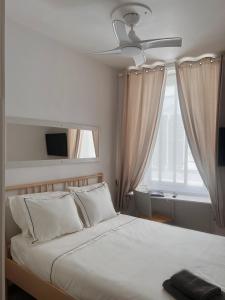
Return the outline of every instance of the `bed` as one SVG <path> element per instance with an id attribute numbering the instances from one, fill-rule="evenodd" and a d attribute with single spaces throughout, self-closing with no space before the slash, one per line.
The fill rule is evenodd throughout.
<path id="1" fill-rule="evenodd" d="M 162 289 L 162 282 L 176 272 L 184 268 L 219 286 L 225 291 L 225 238 L 213 235 L 180 228 L 120 214 L 95 226 L 83 230 L 77 233 L 71 234 L 43 243 L 34 245 L 29 237 L 25 238 L 20 234 L 14 235 L 11 240 L 11 249 L 12 259 L 8 258 L 6 262 L 6 270 L 7 278 L 23 288 L 38 299 L 53 299 L 101 300 L 119 300 L 135 299 L 146 300 L 170 300 L 174 299 Z M 43 290 L 41 295 L 39 289 Z"/>

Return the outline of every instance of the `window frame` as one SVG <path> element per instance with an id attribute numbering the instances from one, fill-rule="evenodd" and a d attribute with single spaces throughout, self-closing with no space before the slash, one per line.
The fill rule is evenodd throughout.
<path id="1" fill-rule="evenodd" d="M 188 185 L 188 176 L 190 169 L 188 172 L 188 154 L 189 148 L 191 153 L 184 127 L 185 140 L 184 141 L 184 149 L 183 153 L 184 157 L 184 165 L 183 174 L 184 182 L 175 182 L 177 175 L 176 164 L 175 162 L 173 166 L 173 170 L 172 174 L 173 178 L 173 181 L 162 180 L 160 173 L 162 171 L 160 166 L 161 164 L 160 159 L 158 160 L 159 168 L 159 174 L 158 176 L 159 180 L 155 180 L 151 178 L 144 178 L 147 177 L 151 177 L 151 175 L 144 174 L 143 178 L 139 186 L 141 188 L 151 188 L 151 190 L 158 190 L 162 191 L 166 193 L 171 193 L 187 195 L 194 196 L 209 196 L 208 192 L 202 180 L 203 186 L 195 185 Z M 177 89 L 175 93 L 174 114 L 175 120 L 173 126 L 173 133 L 176 137 L 176 122 L 178 114 L 177 113 L 177 107 L 179 104 L 179 97 Z M 166 84 L 167 84 L 168 76 L 176 76 L 176 72 L 175 67 L 170 67 L 167 72 Z M 155 148 L 152 153 L 151 159 L 146 169 L 145 174 L 146 172 L 150 173 L 157 168 L 151 169 L 151 162 L 154 152 Z M 173 149 L 172 153 L 174 161 L 176 161 L 176 153 L 177 143 L 175 143 L 175 148 L 173 145 Z M 158 130 L 155 140 L 155 147 L 159 137 L 158 136 L 159 132 Z M 164 95 L 162 110 L 163 110 L 165 102 L 164 103 L 165 97 Z M 159 122 L 159 128 L 160 130 L 160 124 L 162 116 L 161 114 Z M 198 173 L 200 177 L 201 177 L 198 171 L 196 164 L 195 165 Z M 159 149 L 163 149 L 160 146 Z M 177 88 L 177 85 L 174 86 Z M 148 181 L 148 183 L 145 182 Z"/>

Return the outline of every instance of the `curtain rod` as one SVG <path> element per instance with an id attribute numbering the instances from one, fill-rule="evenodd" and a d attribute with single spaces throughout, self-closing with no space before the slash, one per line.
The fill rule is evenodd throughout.
<path id="1" fill-rule="evenodd" d="M 204 54 L 196 57 L 185 57 L 178 60 L 177 61 L 178 64 L 182 64 L 184 62 L 196 62 L 202 59 L 206 58 L 210 58 L 215 59 L 221 56 L 216 54 L 210 53 L 206 53 L 208 54 Z"/>
<path id="2" fill-rule="evenodd" d="M 218 54 L 211 53 L 207 53 L 196 57 L 186 57 L 167 63 L 163 61 L 157 61 L 152 64 L 148 65 L 143 65 L 140 67 L 131 66 L 125 69 L 128 71 L 139 71 L 146 68 L 147 69 L 152 69 L 157 66 L 167 67 L 165 68 L 169 70 L 173 68 L 174 70 L 176 62 L 179 65 L 185 62 L 196 62 L 205 58 L 210 58 L 215 59 L 220 57 L 220 55 Z M 118 76 L 124 75 L 121 72 L 117 74 L 119 75 Z"/>

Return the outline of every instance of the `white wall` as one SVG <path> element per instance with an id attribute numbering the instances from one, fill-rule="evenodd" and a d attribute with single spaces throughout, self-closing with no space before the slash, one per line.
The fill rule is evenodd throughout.
<path id="1" fill-rule="evenodd" d="M 63 166 L 59 166 L 11 169 L 6 170 L 6 185 L 36 181 L 40 180 L 60 178 L 71 176 L 90 174 L 101 171 L 105 174 L 106 180 L 110 182 L 112 188 L 114 183 L 115 133 L 117 98 L 117 80 L 116 71 L 88 57 L 77 53 L 73 50 L 51 39 L 11 21 L 7 19 L 6 26 L 6 116 L 25 117 L 55 121 L 70 122 L 92 125 L 100 127 L 100 163 L 92 163 L 74 164 Z"/>

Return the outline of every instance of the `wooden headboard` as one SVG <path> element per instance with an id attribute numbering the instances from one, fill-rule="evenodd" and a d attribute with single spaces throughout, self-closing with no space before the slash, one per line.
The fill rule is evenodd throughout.
<path id="1" fill-rule="evenodd" d="M 18 195 L 38 193 L 42 192 L 61 191 L 65 191 L 68 186 L 83 186 L 96 183 L 100 183 L 104 180 L 103 173 L 96 173 L 96 174 L 84 176 L 74 177 L 61 179 L 44 181 L 17 185 L 9 186 L 6 187 L 6 197 L 14 195 Z M 18 227 L 13 220 L 10 210 L 8 201 L 6 198 L 6 206 L 5 210 L 6 214 L 6 242 L 9 243 L 11 237 L 19 233 L 20 231 Z"/>

